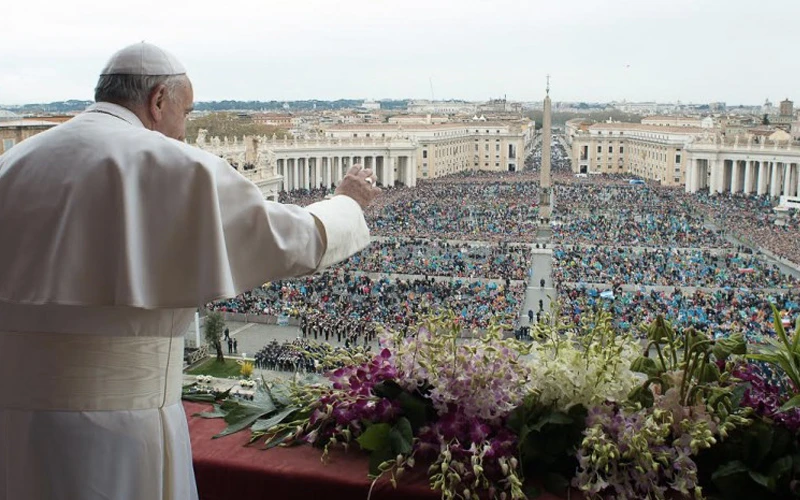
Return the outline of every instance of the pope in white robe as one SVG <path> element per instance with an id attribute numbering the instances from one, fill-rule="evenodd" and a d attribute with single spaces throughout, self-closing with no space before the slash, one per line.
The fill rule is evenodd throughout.
<path id="1" fill-rule="evenodd" d="M 183 142 L 183 119 L 191 106 L 191 86 L 176 58 L 150 44 L 136 44 L 115 54 L 100 77 L 122 77 L 157 83 L 135 107 L 101 101 L 66 123 L 24 141 L 0 157 L 0 500 L 188 500 L 197 499 L 186 418 L 180 401 L 184 335 L 197 307 L 218 298 L 234 296 L 271 280 L 307 274 L 348 257 L 369 244 L 369 235 L 362 210 L 378 192 L 371 171 L 350 171 L 332 198 L 304 208 L 264 201 L 260 190 L 223 160 Z"/>

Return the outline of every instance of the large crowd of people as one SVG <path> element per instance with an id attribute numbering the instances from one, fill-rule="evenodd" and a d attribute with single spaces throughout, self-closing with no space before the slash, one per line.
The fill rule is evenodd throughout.
<path id="1" fill-rule="evenodd" d="M 708 248 L 727 247 L 731 245 L 718 230 L 707 228 L 703 219 L 691 215 L 679 209 L 667 208 L 652 212 L 641 211 L 637 208 L 620 209 L 614 213 L 582 215 L 565 214 L 552 226 L 555 243 L 576 244 L 635 246 L 647 246 L 689 248 Z"/>
<path id="2" fill-rule="evenodd" d="M 286 344 L 270 343 L 255 356 L 260 368 L 314 371 L 321 345 L 338 344 L 344 350 L 368 345 L 382 329 L 407 332 L 426 314 L 453 311 L 466 329 L 483 329 L 493 322 L 508 324 L 520 316 L 530 271 L 531 250 L 537 237 L 540 153 L 536 152 L 525 161 L 525 171 L 504 173 L 466 172 L 431 180 L 420 180 L 417 188 L 389 187 L 365 215 L 374 238 L 370 247 L 320 275 L 270 283 L 238 297 L 208 305 L 212 309 L 249 314 L 286 315 L 300 319 L 301 338 Z M 773 334 L 770 304 L 774 303 L 788 320 L 800 316 L 800 282 L 750 248 L 732 243 L 731 235 L 747 245 L 765 248 L 789 260 L 800 262 L 800 217 L 789 211 L 785 226 L 775 226 L 772 199 L 752 196 L 686 194 L 682 189 L 630 184 L 626 175 L 578 177 L 570 171 L 568 155 L 557 142 L 553 146 L 554 210 L 552 226 L 553 270 L 551 275 L 562 319 L 577 323 L 590 311 L 600 308 L 612 311 L 617 327 L 637 333 L 639 326 L 662 314 L 679 327 L 692 327 L 718 337 L 740 330 L 755 342 Z M 321 188 L 281 193 L 280 202 L 307 205 L 325 197 L 331 190 Z M 532 315 L 538 321 L 548 319 L 541 309 Z"/>
<path id="3" fill-rule="evenodd" d="M 526 278 L 530 266 L 531 254 L 530 245 L 484 244 L 452 243 L 446 240 L 432 240 L 397 238 L 389 238 L 374 242 L 366 249 L 344 262 L 340 267 L 349 272 L 361 272 L 412 275 L 449 276 L 461 278 L 485 278 L 522 280 Z"/>
<path id="4" fill-rule="evenodd" d="M 271 341 L 254 354 L 254 364 L 256 368 L 280 371 L 286 371 L 310 373 L 321 373 L 337 367 L 326 364 L 326 360 L 332 359 L 338 354 L 346 355 L 350 350 L 350 346 L 344 347 L 334 346 L 329 343 L 304 339 L 297 339 L 290 341 L 280 343 L 276 340 Z M 372 347 L 366 346 L 367 351 Z"/>
<path id="5" fill-rule="evenodd" d="M 682 328 L 690 326 L 718 337 L 734 331 L 744 332 L 750 339 L 758 341 L 774 333 L 770 304 L 775 303 L 791 324 L 800 313 L 799 280 L 751 250 L 735 246 L 728 237 L 732 235 L 753 247 L 789 248 L 796 243 L 770 241 L 780 233 L 798 235 L 793 213 L 786 228 L 774 226 L 773 204 L 768 198 L 723 195 L 710 197 L 706 194 L 687 194 L 681 189 L 631 185 L 619 176 L 588 184 L 573 183 L 557 186 L 555 238 L 559 244 L 554 252 L 553 277 L 563 318 L 575 323 L 587 312 L 599 308 L 612 311 L 618 327 L 636 332 L 639 325 L 661 314 Z M 666 291 L 660 290 L 621 291 L 621 285 L 668 287 Z M 608 285 L 611 289 L 605 292 L 596 285 Z M 763 242 L 755 242 L 761 234 Z"/>
<path id="6" fill-rule="evenodd" d="M 453 240 L 508 242 L 530 242 L 535 239 L 538 215 L 538 184 L 533 182 L 503 183 L 482 178 L 469 182 L 436 182 L 420 181 L 416 188 L 401 188 L 382 197 L 367 213 L 367 221 L 373 235 L 435 238 Z"/>
<path id="7" fill-rule="evenodd" d="M 280 315 L 285 314 L 297 318 L 314 313 L 320 313 L 336 318 L 344 318 L 382 325 L 389 328 L 405 328 L 425 315 L 450 310 L 455 312 L 466 329 L 485 328 L 493 322 L 510 322 L 516 316 L 522 302 L 525 285 L 511 282 L 467 281 L 455 279 L 442 281 L 429 277 L 402 279 L 389 276 L 374 279 L 362 274 L 337 271 L 304 278 L 272 282 L 232 299 L 218 301 L 210 305 L 212 310 L 249 314 Z"/>
<path id="8" fill-rule="evenodd" d="M 762 342 L 764 338 L 774 336 L 773 318 L 770 305 L 774 303 L 786 320 L 786 324 L 792 326 L 800 311 L 800 291 L 795 288 L 778 293 L 763 293 L 753 290 L 732 289 L 707 292 L 698 290 L 690 293 L 677 290 L 671 292 L 655 291 L 619 292 L 603 297 L 603 292 L 585 287 L 561 285 L 558 290 L 559 302 L 563 318 L 577 324 L 585 313 L 601 309 L 611 311 L 615 326 L 638 335 L 643 335 L 639 327 L 654 320 L 660 313 L 677 328 L 693 327 L 698 331 L 720 338 L 735 332 L 741 332 L 751 341 Z"/>
<path id="9" fill-rule="evenodd" d="M 800 265 L 800 211 L 793 209 L 788 210 L 781 225 L 775 223 L 777 216 L 774 210 L 774 203 L 766 196 L 734 194 L 719 194 L 711 196 L 704 192 L 685 196 L 686 202 L 703 215 L 715 221 L 715 223 L 733 236 L 747 244 L 768 250 L 781 258 L 783 258 Z"/>
<path id="10" fill-rule="evenodd" d="M 622 282 L 653 286 L 670 286 L 716 288 L 734 287 L 751 289 L 788 288 L 800 288 L 800 280 L 784 273 L 774 264 L 770 264 L 752 254 L 742 254 L 731 251 L 687 250 L 660 247 L 637 249 L 629 247 L 589 247 L 575 246 L 554 249 L 553 282 L 582 283 L 603 283 Z"/>

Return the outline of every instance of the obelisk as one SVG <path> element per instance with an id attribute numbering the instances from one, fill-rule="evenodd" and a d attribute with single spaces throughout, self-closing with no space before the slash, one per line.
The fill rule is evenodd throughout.
<path id="1" fill-rule="evenodd" d="M 539 213 L 540 221 L 544 224 L 549 224 L 552 210 L 551 203 L 551 191 L 552 187 L 551 174 L 551 104 L 549 93 L 549 74 L 547 78 L 546 96 L 544 100 L 544 105 L 542 135 L 542 154 L 541 167 L 540 190 L 540 200 Z"/>

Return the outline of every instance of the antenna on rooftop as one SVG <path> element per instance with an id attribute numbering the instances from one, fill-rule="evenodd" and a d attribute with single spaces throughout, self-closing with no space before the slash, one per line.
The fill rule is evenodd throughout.
<path id="1" fill-rule="evenodd" d="M 435 101 L 434 92 L 432 81 L 432 77 L 429 77 L 429 81 L 431 94 L 431 101 Z"/>

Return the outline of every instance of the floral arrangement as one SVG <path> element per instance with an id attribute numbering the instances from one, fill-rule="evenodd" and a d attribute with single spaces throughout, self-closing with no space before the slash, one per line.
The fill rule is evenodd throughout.
<path id="1" fill-rule="evenodd" d="M 248 379 L 252 376 L 254 369 L 254 363 L 249 361 L 240 361 L 240 374 L 244 379 Z"/>
<path id="2" fill-rule="evenodd" d="M 322 380 L 295 380 L 285 384 L 259 382 L 252 402 L 236 399 L 227 394 L 193 394 L 188 398 L 215 403 L 213 410 L 200 416 L 225 419 L 228 426 L 219 436 L 250 428 L 252 442 L 263 442 L 266 448 L 306 443 L 319 448 L 327 462 L 330 447 L 357 448 L 369 454 L 369 477 L 375 482 L 386 479 L 396 486 L 408 469 L 426 466 L 430 485 L 444 499 L 502 498 L 513 499 L 534 498 L 542 488 L 566 496 L 571 488 L 590 498 L 800 498 L 800 464 L 798 386 L 786 370 L 800 364 L 800 325 L 791 339 L 783 330 L 775 310 L 777 341 L 765 351 L 748 355 L 742 334 L 717 341 L 691 328 L 678 333 L 662 316 L 644 327 L 646 344 L 614 330 L 609 313 L 599 313 L 578 326 L 559 324 L 537 327 L 533 344 L 503 337 L 501 328 L 492 326 L 484 337 L 465 341 L 453 315 L 427 319 L 412 336 L 384 333 L 377 354 L 364 350 L 319 361 L 335 368 Z"/>

